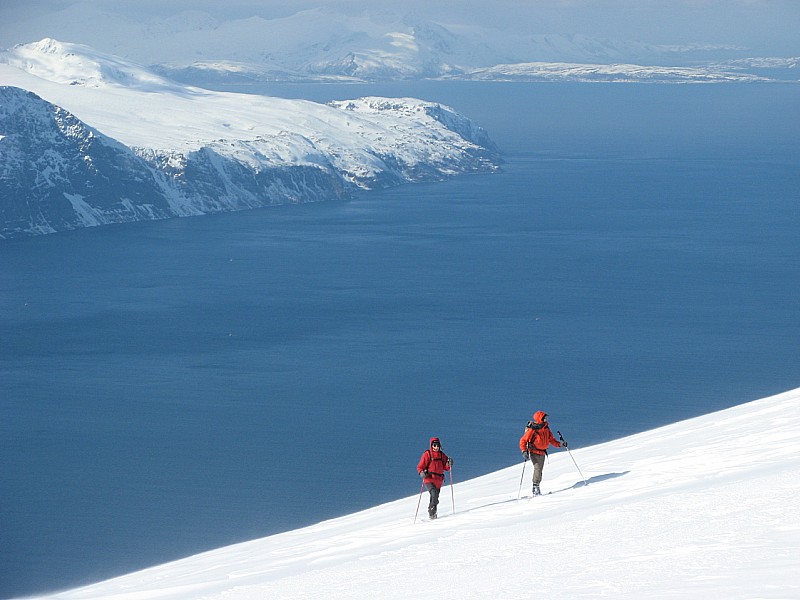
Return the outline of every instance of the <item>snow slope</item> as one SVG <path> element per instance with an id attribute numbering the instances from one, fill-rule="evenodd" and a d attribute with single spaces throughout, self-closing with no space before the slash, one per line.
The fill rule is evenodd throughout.
<path id="1" fill-rule="evenodd" d="M 778 395 L 600 445 L 580 449 L 578 439 L 572 452 L 554 451 L 545 469 L 542 498 L 528 498 L 530 467 L 525 472 L 522 498 L 517 500 L 522 463 L 470 481 L 458 482 L 458 456 L 454 468 L 457 484 L 443 490 L 439 521 L 414 520 L 418 495 L 301 529 L 212 551 L 97 584 L 44 597 L 65 600 L 91 599 L 238 600 L 329 598 L 518 598 L 531 596 L 557 598 L 621 598 L 788 599 L 800 596 L 800 388 Z M 409 457 L 409 488 L 415 489 L 414 457 Z M 585 487 L 575 463 L 589 483 Z"/>

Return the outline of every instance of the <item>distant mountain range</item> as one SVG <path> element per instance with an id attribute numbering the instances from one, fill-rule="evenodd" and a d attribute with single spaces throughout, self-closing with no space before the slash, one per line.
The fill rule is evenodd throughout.
<path id="1" fill-rule="evenodd" d="M 370 189 L 408 182 L 437 180 L 459 173 L 495 171 L 500 160 L 495 146 L 481 128 L 443 105 L 411 99 L 364 98 L 324 105 L 305 101 L 221 93 L 175 84 L 131 63 L 80 45 L 47 40 L 15 48 L 0 55 L 0 238 L 47 233 L 103 224 L 213 213 L 290 202 L 305 202 L 346 197 L 356 189 Z"/>
<path id="2" fill-rule="evenodd" d="M 218 59 L 184 59 L 152 64 L 153 71 L 177 80 L 197 85 L 211 85 L 234 82 L 306 81 L 365 81 L 429 79 L 542 80 L 606 81 L 693 82 L 799 80 L 796 58 L 749 58 L 744 47 L 706 44 L 657 45 L 562 34 L 525 36 L 476 27 L 449 28 L 430 22 L 405 20 L 375 29 L 350 19 L 330 18 L 320 11 L 307 11 L 291 17 L 296 23 L 260 22 L 258 28 L 266 39 L 286 39 L 286 35 L 278 36 L 275 27 L 312 29 L 317 41 L 312 43 L 302 38 L 290 39 L 288 45 L 266 49 L 257 54 L 245 51 L 216 54 L 236 58 Z M 217 32 L 204 32 L 202 38 L 212 43 L 203 47 L 201 54 L 213 54 L 217 43 Z M 241 45 L 245 48 L 264 47 L 263 42 Z M 177 36 L 199 34 L 185 32 Z M 236 26 L 228 23 L 225 30 Z"/>
<path id="3" fill-rule="evenodd" d="M 709 82 L 775 79 L 798 80 L 797 57 L 764 57 L 740 42 L 736 34 L 714 36 L 716 41 L 661 43 L 578 33 L 543 33 L 530 15 L 519 17 L 531 27 L 506 27 L 472 18 L 454 6 L 446 17 L 437 18 L 419 9 L 390 8 L 389 3 L 349 2 L 349 11 L 332 3 L 311 9 L 296 8 L 274 16 L 264 16 L 268 10 L 233 2 L 230 16 L 200 4 L 192 10 L 142 8 L 139 12 L 119 8 L 125 3 L 109 0 L 102 2 L 65 2 L 62 11 L 38 14 L 15 27 L 37 36 L 28 42 L 45 36 L 79 41 L 143 65 L 160 74 L 191 85 L 210 86 L 234 82 L 411 80 L 436 78 L 501 79 L 526 77 L 535 80 L 552 78 L 586 81 Z M 645 18 L 646 6 L 624 16 L 631 20 Z M 545 70 L 527 65 L 549 63 Z M 696 21 L 690 29 L 704 29 Z M 737 7 L 730 6 L 730 21 Z M 596 74 L 587 78 L 587 67 Z M 599 64 L 607 68 L 600 76 Z M 696 20 L 703 15 L 690 12 Z"/>
<path id="4" fill-rule="evenodd" d="M 603 82 L 673 83 L 771 82 L 777 79 L 775 73 L 767 73 L 765 69 L 752 69 L 750 72 L 727 65 L 718 65 L 699 67 L 647 66 L 632 64 L 602 64 L 538 62 L 503 65 L 474 70 L 460 75 L 455 78 L 477 81 L 523 81 L 527 82 L 546 81 Z"/>

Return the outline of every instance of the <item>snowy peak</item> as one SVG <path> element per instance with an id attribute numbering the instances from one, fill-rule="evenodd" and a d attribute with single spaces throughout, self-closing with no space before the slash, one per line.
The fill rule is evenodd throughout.
<path id="1" fill-rule="evenodd" d="M 50 38 L 46 38 L 37 42 L 17 46 L 0 54 L 0 61 L 43 79 L 56 83 L 89 87 L 98 87 L 119 86 L 135 89 L 145 89 L 153 91 L 170 89 L 174 91 L 178 87 L 171 82 L 134 63 L 95 50 L 86 45 L 61 42 Z"/>

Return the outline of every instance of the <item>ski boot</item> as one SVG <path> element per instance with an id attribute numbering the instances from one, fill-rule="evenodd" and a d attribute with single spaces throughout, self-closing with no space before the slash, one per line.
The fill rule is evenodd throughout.
<path id="1" fill-rule="evenodd" d="M 538 484 L 534 484 L 532 490 L 532 495 L 533 497 L 540 496 L 541 494 L 540 488 Z"/>

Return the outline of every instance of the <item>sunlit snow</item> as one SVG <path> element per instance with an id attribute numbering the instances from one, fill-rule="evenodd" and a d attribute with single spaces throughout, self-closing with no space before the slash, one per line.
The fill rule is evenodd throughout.
<path id="1" fill-rule="evenodd" d="M 521 598 L 529 596 L 559 598 L 619 598 L 790 599 L 800 595 L 800 388 L 785 393 L 585 449 L 574 439 L 571 452 L 553 451 L 545 468 L 542 497 L 530 498 L 529 469 L 525 472 L 519 501 L 522 462 L 471 481 L 458 481 L 458 456 L 454 466 L 455 486 L 443 488 L 439 520 L 414 519 L 417 503 L 415 457 L 409 457 L 409 473 L 378 473 L 372 485 L 380 485 L 381 476 L 409 478 L 409 496 L 387 504 L 297 530 L 212 551 L 79 589 L 46 596 L 66 600 L 90 599 L 241 600 L 328 598 Z M 598 427 L 614 415 L 597 414 Z M 497 443 L 514 447 L 517 439 Z M 310 481 L 308 494 L 317 493 Z"/>

